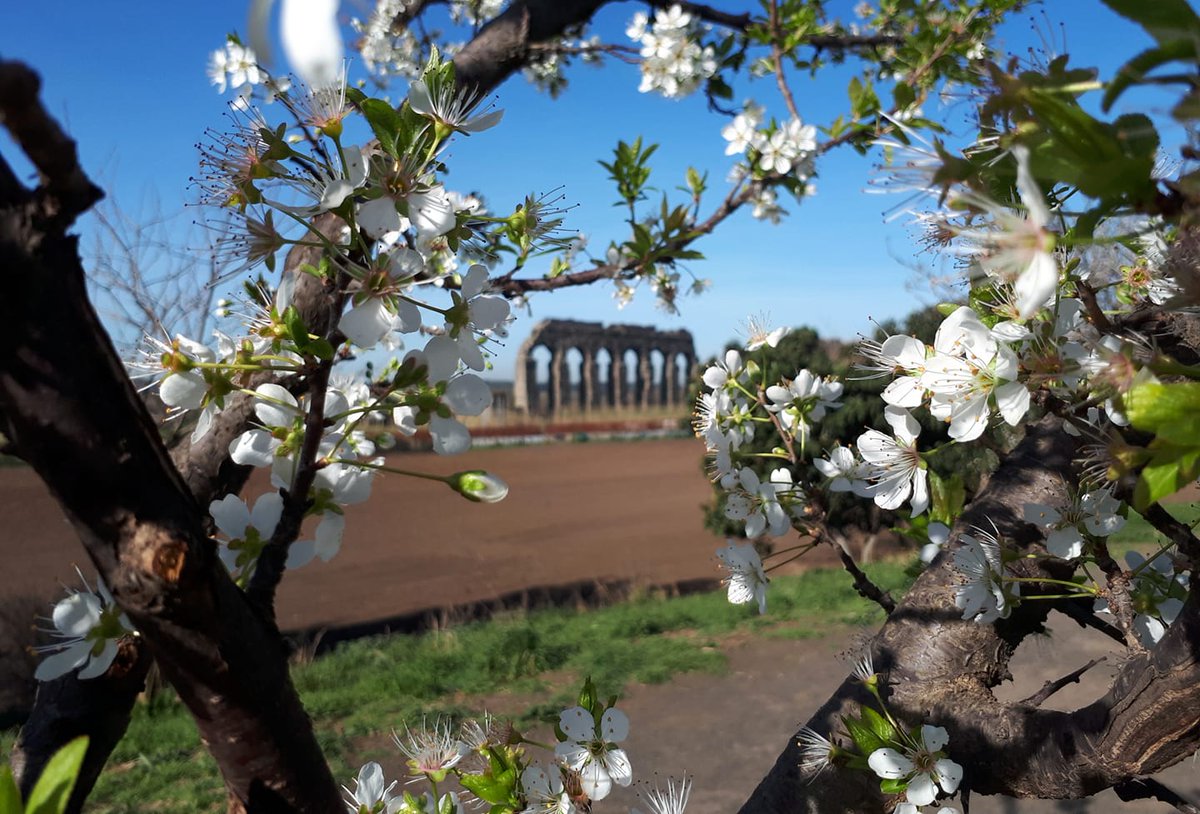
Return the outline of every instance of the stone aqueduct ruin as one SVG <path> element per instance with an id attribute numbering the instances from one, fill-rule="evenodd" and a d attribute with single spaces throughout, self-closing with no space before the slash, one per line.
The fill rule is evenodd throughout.
<path id="1" fill-rule="evenodd" d="M 519 349 L 513 388 L 513 407 L 532 415 L 548 415 L 571 411 L 586 412 L 597 410 L 635 410 L 682 407 L 687 398 L 688 378 L 696 362 L 692 335 L 687 330 L 661 331 L 649 326 L 619 325 L 562 320 L 545 320 L 537 324 Z M 539 380 L 536 353 L 539 348 L 549 353 L 548 376 Z"/>

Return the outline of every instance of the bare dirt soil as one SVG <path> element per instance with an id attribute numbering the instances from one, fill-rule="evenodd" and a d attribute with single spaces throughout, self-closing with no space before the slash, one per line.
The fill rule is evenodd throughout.
<path id="1" fill-rule="evenodd" d="M 502 476 L 512 488 L 507 499 L 497 505 L 471 503 L 441 484 L 393 475 L 377 476 L 370 501 L 348 508 L 343 550 L 329 563 L 316 562 L 286 575 L 280 590 L 279 622 L 284 629 L 334 627 L 392 619 L 428 609 L 453 607 L 530 589 L 588 585 L 598 580 L 658 584 L 717 577 L 714 550 L 720 541 L 704 528 L 700 509 L 711 489 L 700 467 L 702 447 L 690 438 L 631 442 L 580 443 L 481 449 L 447 459 L 428 452 L 389 456 L 389 465 L 444 475 L 468 469 L 486 469 Z M 24 594 L 54 598 L 60 594 L 60 583 L 75 584 L 74 562 L 92 574 L 80 544 L 55 503 L 30 468 L 0 468 L 0 593 L 0 597 Z M 255 479 L 244 493 L 251 498 L 267 490 L 265 480 Z"/>

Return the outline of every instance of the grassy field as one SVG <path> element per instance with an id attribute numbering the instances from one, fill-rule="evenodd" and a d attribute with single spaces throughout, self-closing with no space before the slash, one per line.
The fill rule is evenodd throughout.
<path id="1" fill-rule="evenodd" d="M 760 618 L 749 606 L 729 606 L 722 592 L 666 599 L 650 596 L 591 612 L 550 610 L 514 616 L 424 635 L 380 637 L 348 643 L 310 663 L 295 665 L 293 675 L 336 776 L 347 782 L 363 761 L 382 756 L 389 731 L 440 713 L 462 718 L 493 708 L 524 724 L 553 720 L 571 701 L 583 676 L 591 675 L 603 694 L 618 693 L 631 681 L 656 683 L 686 671 L 721 672 L 726 662 L 718 647 L 723 640 L 743 632 L 793 637 L 816 637 L 845 626 L 879 622 L 879 609 L 853 594 L 848 576 L 842 571 L 815 571 L 773 581 L 768 615 Z M 179 812 L 223 811 L 224 797 L 215 765 L 200 746 L 194 724 L 178 702 L 165 692 L 150 703 L 139 705 L 126 738 L 116 750 L 91 799 L 88 811 L 102 813 L 158 811 Z M 901 564 L 883 563 L 869 567 L 872 577 L 889 589 L 901 589 L 906 580 Z M 12 745 L 13 732 L 3 735 L 4 752 Z"/>

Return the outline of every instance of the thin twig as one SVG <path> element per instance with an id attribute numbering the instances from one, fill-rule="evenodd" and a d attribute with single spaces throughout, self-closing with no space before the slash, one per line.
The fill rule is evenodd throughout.
<path id="1" fill-rule="evenodd" d="M 879 588 L 858 566 L 842 541 L 831 538 L 826 529 L 820 529 L 822 536 L 826 537 L 837 550 L 843 566 L 853 578 L 853 586 L 859 595 L 875 602 L 890 615 L 895 609 L 895 602 L 890 593 Z"/>
<path id="2" fill-rule="evenodd" d="M 1039 691 L 1018 703 L 1024 705 L 1038 707 L 1055 693 L 1072 683 L 1077 683 L 1085 672 L 1095 666 L 1105 661 L 1107 657 L 1100 657 L 1090 661 L 1081 667 L 1055 680 L 1047 681 Z"/>
<path id="3" fill-rule="evenodd" d="M 768 32 L 771 44 L 771 54 L 777 85 L 794 120 L 800 120 L 800 115 L 783 70 L 783 52 L 780 43 L 782 33 L 779 21 L 778 6 L 777 0 L 771 0 L 769 9 Z"/>
<path id="4" fill-rule="evenodd" d="M 1200 541 L 1190 527 L 1173 516 L 1160 503 L 1153 503 L 1140 514 L 1157 530 L 1173 542 L 1185 556 L 1189 558 L 1194 564 L 1200 563 Z"/>
<path id="5" fill-rule="evenodd" d="M 1098 631 L 1123 645 L 1127 645 L 1126 637 L 1117 627 L 1099 618 L 1090 608 L 1091 599 L 1087 600 L 1087 606 L 1081 600 L 1073 598 L 1054 605 L 1055 609 L 1077 622 L 1081 627 L 1089 627 Z"/>
<path id="6" fill-rule="evenodd" d="M 1077 291 L 1095 328 L 1105 335 L 1114 333 L 1114 327 L 1100 306 L 1094 289 L 1084 281 L 1078 281 L 1076 285 Z"/>

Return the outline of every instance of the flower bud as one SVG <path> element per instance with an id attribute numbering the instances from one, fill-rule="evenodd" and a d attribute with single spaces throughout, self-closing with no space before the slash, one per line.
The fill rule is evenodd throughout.
<path id="1" fill-rule="evenodd" d="M 508 485 L 500 478 L 483 470 L 472 470 L 458 473 L 450 476 L 447 482 L 453 489 L 468 499 L 477 502 L 495 503 L 501 501 L 507 496 L 509 489 Z"/>

